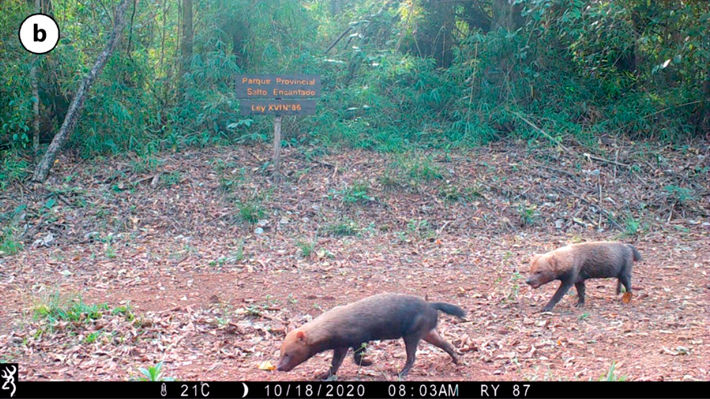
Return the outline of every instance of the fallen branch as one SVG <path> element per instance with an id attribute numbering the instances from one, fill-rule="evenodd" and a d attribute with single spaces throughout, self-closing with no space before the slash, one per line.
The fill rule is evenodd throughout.
<path id="1" fill-rule="evenodd" d="M 563 145 L 556 139 L 542 129 L 537 126 L 522 115 L 517 112 L 511 112 L 515 115 L 529 125 L 549 139 L 549 140 L 557 145 L 564 150 L 570 153 L 576 153 L 571 149 Z M 631 166 L 627 164 L 622 163 L 615 161 L 609 160 L 605 158 L 586 153 L 581 154 L 577 153 L 578 156 L 581 156 L 589 160 L 594 160 L 615 165 L 620 166 L 627 168 L 631 168 Z"/>
<path id="2" fill-rule="evenodd" d="M 530 121 L 521 114 L 517 112 L 511 112 L 516 116 L 522 120 L 527 124 L 542 134 L 552 142 L 560 147 L 564 150 L 569 152 L 573 152 L 572 150 L 562 144 L 556 139 L 539 127 Z"/>
<path id="3" fill-rule="evenodd" d="M 615 161 L 610 160 L 600 157 L 592 155 L 588 153 L 584 153 L 583 156 L 591 160 L 596 160 L 602 162 L 611 164 L 624 167 L 626 168 L 630 168 L 631 166 L 627 164 L 622 163 Z"/>
<path id="4" fill-rule="evenodd" d="M 329 46 L 325 51 L 324 53 L 328 53 L 350 30 L 352 30 L 352 26 L 350 26 L 337 37 Z"/>
<path id="5" fill-rule="evenodd" d="M 568 176 L 573 178 L 577 178 L 578 177 L 574 174 L 570 172 L 563 170 L 555 168 L 545 165 L 539 164 L 538 167 L 541 167 L 555 172 L 560 174 L 564 174 Z"/>

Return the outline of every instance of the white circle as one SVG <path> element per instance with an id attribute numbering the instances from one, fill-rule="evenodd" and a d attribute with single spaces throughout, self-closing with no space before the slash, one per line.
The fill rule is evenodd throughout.
<path id="1" fill-rule="evenodd" d="M 21 25 L 19 31 L 19 38 L 21 43 L 26 50 L 35 54 L 43 54 L 47 53 L 55 48 L 59 39 L 59 28 L 54 19 L 47 15 L 41 14 L 33 14 L 25 19 Z"/>

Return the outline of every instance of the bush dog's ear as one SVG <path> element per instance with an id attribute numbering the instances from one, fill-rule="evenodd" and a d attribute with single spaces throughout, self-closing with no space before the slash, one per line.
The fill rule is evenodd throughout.
<path id="1" fill-rule="evenodd" d="M 305 339 L 305 333 L 302 331 L 298 331 L 296 334 L 296 338 L 300 341 L 304 341 Z"/>
<path id="2" fill-rule="evenodd" d="M 534 254 L 533 255 L 531 259 L 531 263 L 533 263 L 537 261 L 542 255 L 543 254 L 536 254 L 538 253 Z"/>
<path id="3" fill-rule="evenodd" d="M 554 255 L 552 255 L 549 260 L 549 264 L 551 265 L 553 270 L 557 270 L 558 266 L 558 261 Z"/>

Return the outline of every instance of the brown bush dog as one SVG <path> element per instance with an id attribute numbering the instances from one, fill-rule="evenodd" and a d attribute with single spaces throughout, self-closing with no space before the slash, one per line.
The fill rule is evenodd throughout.
<path id="1" fill-rule="evenodd" d="M 631 276 L 633 261 L 641 261 L 641 254 L 631 245 L 618 242 L 590 242 L 579 244 L 569 245 L 541 255 L 535 255 L 532 260 L 530 275 L 526 282 L 535 289 L 553 280 L 560 280 L 561 284 L 551 299 L 543 309 L 543 311 L 550 311 L 561 299 L 574 283 L 578 296 L 577 306 L 584 306 L 585 296 L 585 280 L 589 278 L 618 278 L 616 293 L 621 293 L 621 283 L 628 293 L 632 293 Z"/>
<path id="2" fill-rule="evenodd" d="M 397 294 L 380 294 L 371 296 L 350 304 L 335 307 L 295 330 L 288 333 L 280 349 L 280 359 L 277 367 L 278 371 L 289 371 L 316 354 L 333 348 L 334 352 L 330 369 L 322 378 L 326 379 L 336 374 L 349 348 L 353 348 L 355 363 L 365 366 L 372 364 L 362 358 L 364 348 L 362 344 L 372 340 L 395 339 L 404 338 L 407 356 L 406 362 L 399 375 L 404 378 L 413 365 L 418 342 L 422 339 L 442 349 L 449 354 L 456 365 L 458 360 L 453 347 L 435 331 L 439 310 L 463 319 L 465 312 L 460 308 L 451 304 L 440 302 L 427 302 L 420 297 Z"/>

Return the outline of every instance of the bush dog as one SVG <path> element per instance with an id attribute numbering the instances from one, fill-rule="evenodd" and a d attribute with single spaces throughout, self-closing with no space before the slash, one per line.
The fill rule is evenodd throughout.
<path id="1" fill-rule="evenodd" d="M 413 364 L 418 343 L 422 339 L 442 349 L 450 355 L 454 363 L 458 362 L 454 349 L 435 330 L 439 310 L 463 319 L 465 312 L 460 308 L 451 304 L 439 302 L 427 302 L 420 297 L 390 293 L 371 296 L 350 304 L 335 307 L 295 330 L 288 333 L 280 349 L 280 359 L 277 367 L 278 371 L 289 371 L 316 354 L 333 348 L 334 352 L 330 370 L 323 376 L 324 380 L 336 374 L 349 348 L 353 348 L 355 363 L 366 366 L 372 363 L 362 358 L 363 344 L 372 340 L 394 339 L 403 338 L 406 348 L 407 358 L 404 367 L 399 374 L 400 378 L 406 376 Z"/>
<path id="2" fill-rule="evenodd" d="M 543 309 L 543 311 L 550 311 L 574 284 L 578 295 L 577 307 L 584 305 L 585 297 L 585 280 L 589 278 L 618 278 L 616 293 L 621 293 L 621 283 L 625 286 L 626 292 L 631 293 L 631 276 L 633 261 L 641 261 L 641 255 L 632 245 L 615 242 L 589 242 L 579 244 L 569 245 L 541 255 L 535 255 L 532 260 L 530 276 L 525 282 L 535 289 L 553 280 L 560 280 L 561 284 L 551 299 Z"/>

